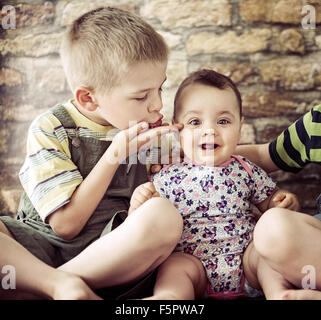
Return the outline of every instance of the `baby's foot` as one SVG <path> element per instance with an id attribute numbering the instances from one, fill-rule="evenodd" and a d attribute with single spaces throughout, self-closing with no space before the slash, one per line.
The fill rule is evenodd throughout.
<path id="1" fill-rule="evenodd" d="M 97 296 L 81 278 L 75 275 L 66 272 L 62 272 L 60 280 L 55 282 L 54 290 L 52 297 L 55 300 L 103 300 L 98 296 Z"/>
<path id="2" fill-rule="evenodd" d="M 287 290 L 283 293 L 282 298 L 282 300 L 321 300 L 321 291 L 314 290 L 310 289 L 300 289 L 294 290 L 296 289 L 290 289 L 292 290 Z"/>

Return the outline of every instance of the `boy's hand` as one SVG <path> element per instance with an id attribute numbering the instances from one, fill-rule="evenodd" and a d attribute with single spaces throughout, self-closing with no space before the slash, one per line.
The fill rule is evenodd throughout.
<path id="1" fill-rule="evenodd" d="M 109 147 L 106 152 L 107 157 L 109 162 L 114 164 L 118 162 L 119 164 L 123 162 L 126 158 L 133 154 L 138 152 L 142 147 L 146 147 L 152 142 L 154 138 L 170 132 L 176 131 L 181 129 L 180 125 L 162 126 L 150 129 L 147 122 L 141 122 L 125 130 L 123 130 L 116 134 L 111 145 Z"/>
<path id="2" fill-rule="evenodd" d="M 149 177 L 150 179 L 157 173 L 162 169 L 163 165 L 164 164 L 152 164 L 150 170 L 150 175 Z M 173 159 L 172 154 L 171 152 L 168 158 L 165 158 L 170 161 L 165 165 L 173 163 Z M 180 154 L 180 161 L 183 161 L 184 157 L 184 154 L 182 149 L 180 149 L 181 153 Z M 184 125 L 182 124 L 176 124 L 178 130 L 182 130 L 184 127 Z M 169 124 L 167 123 L 163 123 L 162 126 L 169 126 Z M 176 156 L 175 159 L 176 160 L 177 160 Z"/>
<path id="3" fill-rule="evenodd" d="M 300 207 L 298 199 L 293 193 L 282 191 L 280 191 L 274 196 L 272 200 L 274 203 L 276 207 L 290 209 L 288 210 L 299 211 L 300 209 Z"/>
<path id="4" fill-rule="evenodd" d="M 151 182 L 147 182 L 137 187 L 134 191 L 131 198 L 130 203 L 130 207 L 128 213 L 129 214 L 133 211 L 140 207 L 140 206 L 148 200 L 153 197 L 158 197 L 160 196 L 158 192 L 156 190 L 153 183 Z"/>

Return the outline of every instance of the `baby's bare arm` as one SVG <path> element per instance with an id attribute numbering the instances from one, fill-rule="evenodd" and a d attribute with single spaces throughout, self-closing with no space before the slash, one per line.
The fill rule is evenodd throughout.
<path id="1" fill-rule="evenodd" d="M 135 210 L 148 200 L 153 197 L 159 197 L 159 193 L 156 190 L 153 183 L 151 182 L 147 182 L 137 187 L 134 191 L 132 195 L 130 203 L 130 207 L 128 211 L 128 214 L 132 213 Z"/>
<path id="2" fill-rule="evenodd" d="M 300 209 L 300 205 L 298 199 L 296 195 L 286 190 L 282 189 L 276 188 L 274 192 L 266 199 L 262 202 L 258 204 L 257 205 L 261 212 L 264 212 L 269 209 L 275 207 L 284 208 L 295 211 L 299 211 Z"/>

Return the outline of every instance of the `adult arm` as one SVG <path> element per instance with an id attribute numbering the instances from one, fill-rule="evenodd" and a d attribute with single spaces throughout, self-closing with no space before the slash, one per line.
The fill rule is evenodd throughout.
<path id="1" fill-rule="evenodd" d="M 267 144 L 245 145 L 241 145 L 237 146 L 236 151 L 236 153 L 242 156 L 243 156 L 256 164 L 260 167 L 265 171 L 269 173 L 278 170 L 279 168 L 275 165 L 270 156 L 269 149 L 269 143 L 265 143 Z"/>

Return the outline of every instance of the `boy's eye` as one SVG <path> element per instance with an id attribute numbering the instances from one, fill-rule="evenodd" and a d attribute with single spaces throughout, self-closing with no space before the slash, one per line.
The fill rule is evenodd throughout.
<path id="1" fill-rule="evenodd" d="M 136 98 L 135 99 L 135 100 L 140 101 L 145 101 L 147 98 L 147 93 L 144 97 Z"/>
<path id="2" fill-rule="evenodd" d="M 200 123 L 201 122 L 197 119 L 193 119 L 191 120 L 187 123 L 193 126 L 199 125 Z"/>

